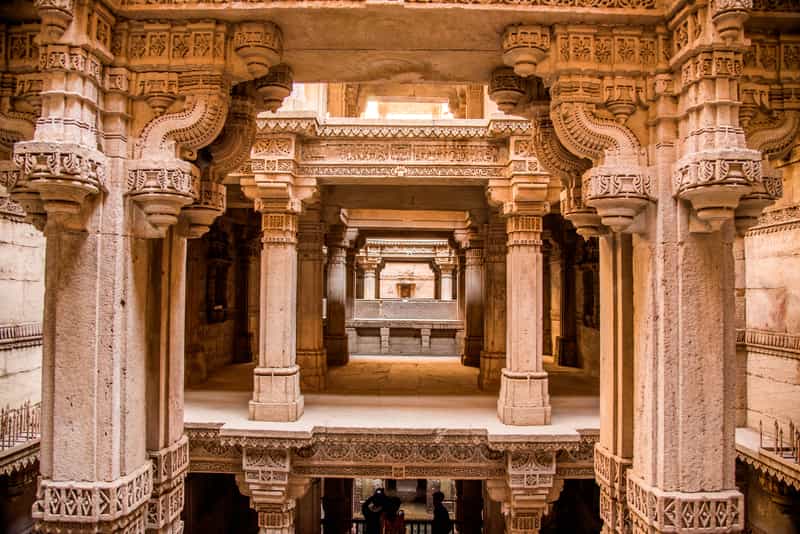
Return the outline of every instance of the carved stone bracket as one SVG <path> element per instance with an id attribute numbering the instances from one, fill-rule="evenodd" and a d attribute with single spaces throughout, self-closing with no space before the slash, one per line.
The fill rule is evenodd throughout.
<path id="1" fill-rule="evenodd" d="M 246 62 L 249 72 L 255 79 L 266 75 L 272 67 L 278 64 L 283 52 L 283 36 L 279 27 L 270 22 L 243 22 L 236 26 L 233 37 L 234 49 Z"/>
<path id="2" fill-rule="evenodd" d="M 551 112 L 552 121 L 559 138 L 572 153 L 592 160 L 596 165 L 583 175 L 582 194 L 585 205 L 596 209 L 601 218 L 602 223 L 617 232 L 628 231 L 635 217 L 652 200 L 651 181 L 646 168 L 643 164 L 644 157 L 638 138 L 629 128 L 613 120 L 599 116 L 593 104 L 581 102 L 566 102 L 555 100 Z"/>
<path id="3" fill-rule="evenodd" d="M 515 75 L 526 77 L 533 75 L 536 70 L 536 65 L 545 57 L 549 50 L 551 40 L 549 27 L 534 25 L 517 25 L 506 28 L 502 39 L 503 55 L 503 60 L 506 65 L 513 68 Z"/>
<path id="4" fill-rule="evenodd" d="M 42 22 L 42 34 L 51 42 L 58 41 L 72 22 L 74 15 L 74 0 L 35 0 L 34 4 L 37 8 Z"/>
<path id="5" fill-rule="evenodd" d="M 197 150 L 208 145 L 218 136 L 224 125 L 228 112 L 229 103 L 227 80 L 215 74 L 186 74 L 179 79 L 183 91 L 187 95 L 185 110 L 155 117 L 144 127 L 136 146 L 135 153 L 136 159 L 128 161 L 128 196 L 140 206 L 156 237 L 161 237 L 170 225 L 175 224 L 182 208 L 191 204 L 200 197 L 199 170 L 192 164 L 183 160 L 182 156 L 194 157 Z M 207 221 L 210 211 L 219 207 L 219 191 L 213 191 L 213 187 L 206 189 L 206 195 L 197 211 L 198 220 Z"/>
<path id="6" fill-rule="evenodd" d="M 32 141 L 25 141 L 15 144 L 14 161 L 21 171 L 18 182 L 10 189 L 11 196 L 28 210 L 34 218 L 46 213 L 55 224 L 75 224 L 87 197 L 98 194 L 104 187 L 106 176 L 106 157 L 99 151 L 75 144 Z"/>
<path id="7" fill-rule="evenodd" d="M 690 493 L 662 491 L 646 484 L 629 470 L 627 484 L 627 503 L 630 510 L 634 533 L 669 532 L 716 534 L 741 531 L 744 527 L 744 498 L 738 490 Z"/>

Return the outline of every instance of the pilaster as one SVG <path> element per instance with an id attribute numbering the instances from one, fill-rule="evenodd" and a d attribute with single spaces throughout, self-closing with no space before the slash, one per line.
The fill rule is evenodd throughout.
<path id="1" fill-rule="evenodd" d="M 323 241 L 324 227 L 318 209 L 309 209 L 299 219 L 298 244 L 297 325 L 297 362 L 300 369 L 301 390 L 311 392 L 324 390 L 327 378 L 327 363 L 323 335 L 322 312 L 323 286 Z"/>
<path id="2" fill-rule="evenodd" d="M 380 257 L 371 257 L 363 253 L 355 258 L 359 267 L 363 273 L 363 299 L 368 300 L 375 300 L 377 297 L 377 293 L 376 288 L 378 281 L 377 275 L 380 263 Z"/>
<path id="3" fill-rule="evenodd" d="M 503 423 L 517 425 L 541 425 L 550 423 L 550 406 L 547 375 L 543 368 L 542 355 L 542 255 L 541 248 L 542 216 L 533 214 L 512 213 L 506 219 L 507 243 L 507 345 L 506 367 L 502 369 L 498 414 Z"/>
<path id="4" fill-rule="evenodd" d="M 440 274 L 440 299 L 444 301 L 449 301 L 453 300 L 454 282 L 454 276 L 457 266 L 455 257 L 449 256 L 443 257 L 436 257 L 435 262 Z"/>

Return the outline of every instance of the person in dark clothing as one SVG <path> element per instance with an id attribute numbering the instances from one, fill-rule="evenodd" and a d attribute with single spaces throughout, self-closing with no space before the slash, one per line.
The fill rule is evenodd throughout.
<path id="1" fill-rule="evenodd" d="M 366 525 L 366 534 L 381 534 L 381 519 L 386 503 L 386 497 L 383 488 L 377 488 L 372 496 L 365 501 L 362 506 L 362 513 L 365 519 Z"/>
<path id="2" fill-rule="evenodd" d="M 443 503 L 444 499 L 444 495 L 441 491 L 437 491 L 432 494 L 434 504 L 433 515 L 432 534 L 449 534 L 452 529 L 452 522 L 450 518 L 449 513 Z"/>

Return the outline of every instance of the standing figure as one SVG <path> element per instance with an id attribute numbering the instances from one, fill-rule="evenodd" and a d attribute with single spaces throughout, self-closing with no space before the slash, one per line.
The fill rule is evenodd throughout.
<path id="1" fill-rule="evenodd" d="M 365 519 L 366 525 L 366 534 L 381 534 L 381 517 L 384 511 L 386 504 L 386 497 L 383 488 L 377 488 L 371 497 L 370 497 L 362 504 L 362 513 Z"/>
<path id="2" fill-rule="evenodd" d="M 387 505 L 385 508 L 383 520 L 383 534 L 405 534 L 405 528 L 404 513 L 400 510 L 401 500 L 397 497 L 391 497 L 388 501 Z"/>
<path id="3" fill-rule="evenodd" d="M 441 491 L 437 491 L 432 494 L 434 507 L 433 512 L 434 518 L 433 516 L 432 534 L 449 534 L 452 529 L 452 522 L 450 518 L 449 513 L 443 503 L 444 499 L 444 495 Z"/>

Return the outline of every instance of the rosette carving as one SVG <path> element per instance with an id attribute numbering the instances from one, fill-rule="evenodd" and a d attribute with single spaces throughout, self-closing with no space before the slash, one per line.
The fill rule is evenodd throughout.
<path id="1" fill-rule="evenodd" d="M 551 110 L 552 121 L 559 138 L 570 152 L 593 161 L 596 165 L 584 174 L 582 188 L 583 199 L 586 206 L 596 209 L 603 224 L 618 232 L 628 229 L 636 216 L 651 200 L 651 182 L 642 163 L 643 155 L 638 138 L 629 128 L 613 120 L 597 116 L 593 104 L 560 102 L 554 105 Z"/>
<path id="2" fill-rule="evenodd" d="M 167 227 L 175 223 L 182 208 L 191 204 L 200 194 L 199 171 L 195 165 L 181 159 L 182 155 L 194 156 L 197 150 L 208 145 L 220 134 L 228 114 L 229 102 L 226 83 L 219 76 L 192 74 L 180 80 L 184 93 L 187 93 L 185 109 L 179 112 L 161 115 L 154 118 L 144 128 L 136 146 L 136 159 L 128 162 L 128 196 L 141 207 L 147 220 L 159 236 L 163 236 Z"/>
<path id="3" fill-rule="evenodd" d="M 752 129 L 746 133 L 748 147 L 760 151 L 762 155 L 761 169 L 762 175 L 761 183 L 754 184 L 753 191 L 742 197 L 735 212 L 735 224 L 738 232 L 742 233 L 755 224 L 763 209 L 780 198 L 783 193 L 782 171 L 773 166 L 772 161 L 786 157 L 790 151 L 800 131 L 800 111 L 794 110 L 780 112 L 776 121 Z"/>

